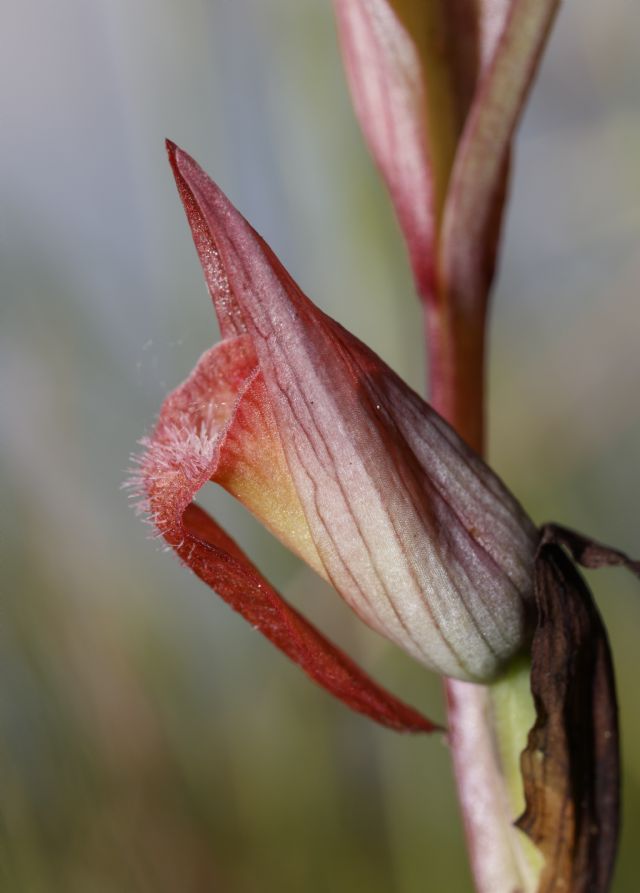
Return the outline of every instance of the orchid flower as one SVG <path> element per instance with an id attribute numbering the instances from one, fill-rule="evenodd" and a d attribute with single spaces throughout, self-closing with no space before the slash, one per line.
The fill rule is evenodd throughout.
<path id="1" fill-rule="evenodd" d="M 334 669 L 336 651 L 301 656 L 298 640 L 316 636 L 259 575 L 239 549 L 192 500 L 208 481 L 217 483 L 241 501 L 272 533 L 330 583 L 363 621 L 430 668 L 465 680 L 484 681 L 494 678 L 531 639 L 527 621 L 532 596 L 532 569 L 537 540 L 536 528 L 494 473 L 463 443 L 450 427 L 370 350 L 306 298 L 271 251 L 218 188 L 186 153 L 169 143 L 169 156 L 220 326 L 222 340 L 202 356 L 191 376 L 166 399 L 139 469 L 139 483 L 153 524 L 186 564 L 325 686 Z M 329 661 L 321 673 L 315 664 Z"/>

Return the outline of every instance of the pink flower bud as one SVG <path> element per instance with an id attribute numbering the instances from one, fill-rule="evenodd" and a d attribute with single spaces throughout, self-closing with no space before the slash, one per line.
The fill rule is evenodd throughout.
<path id="1" fill-rule="evenodd" d="M 451 303 L 457 313 L 481 312 L 492 279 L 505 194 L 512 137 L 558 4 L 558 0 L 365 0 L 334 0 L 342 52 L 355 109 L 370 149 L 387 184 L 407 244 L 417 286 L 424 300 Z"/>

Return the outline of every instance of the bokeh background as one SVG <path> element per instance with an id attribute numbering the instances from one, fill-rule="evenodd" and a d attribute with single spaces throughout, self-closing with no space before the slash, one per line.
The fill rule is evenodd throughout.
<path id="1" fill-rule="evenodd" d="M 0 59 L 1 133 L 0 197 L 1 562 L 0 567 L 0 888 L 8 893 L 267 893 L 274 891 L 409 893 L 471 890 L 447 752 L 440 740 L 394 736 L 332 702 L 151 540 L 120 489 L 138 438 L 150 427 L 162 399 L 216 337 L 213 315 L 163 150 L 168 135 L 194 154 L 263 234 L 316 302 L 370 344 L 418 389 L 424 380 L 419 315 L 397 226 L 353 119 L 339 61 L 329 0 L 10 0 L 3 8 Z M 640 437 L 640 117 L 637 99 L 640 57 L 634 0 L 584 0 L 563 6 L 518 142 L 517 165 L 492 325 L 491 453 L 494 464 L 539 522 L 556 518 L 637 553 Z M 440 682 L 358 624 L 331 593 L 224 494 L 213 492 L 204 500 L 280 589 L 389 687 L 437 718 L 443 717 Z M 615 892 L 635 893 L 640 865 L 640 724 L 638 692 L 640 609 L 637 587 L 620 571 L 590 575 L 613 641 L 620 688 L 625 771 L 624 826 Z"/>

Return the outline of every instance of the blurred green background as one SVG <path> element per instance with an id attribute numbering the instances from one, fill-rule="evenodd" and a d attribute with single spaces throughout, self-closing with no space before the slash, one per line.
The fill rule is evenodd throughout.
<path id="1" fill-rule="evenodd" d="M 184 377 L 216 336 L 213 315 L 163 150 L 168 135 L 194 154 L 264 235 L 315 301 L 370 344 L 418 389 L 424 377 L 419 316 L 396 223 L 353 120 L 338 56 L 329 0 L 16 0 L 4 7 L 0 59 L 2 121 L 0 342 L 2 495 L 0 638 L 0 890 L 15 893 L 269 893 L 277 891 L 404 893 L 471 891 L 447 751 L 440 740 L 396 737 L 332 702 L 151 540 L 120 489 L 138 438 L 150 427 L 164 394 Z M 491 453 L 494 464 L 539 522 L 553 518 L 639 553 L 637 460 L 640 453 L 640 199 L 637 10 L 632 0 L 583 0 L 563 7 L 519 140 L 512 201 L 493 316 L 491 379 Z M 205 502 L 280 589 L 393 690 L 437 719 L 443 716 L 440 682 L 354 621 L 340 601 L 223 494 L 211 492 Z M 638 695 L 640 608 L 637 587 L 620 571 L 590 576 L 611 634 L 619 679 L 625 768 L 624 827 L 615 892 L 635 893 L 640 865 L 640 724 Z"/>

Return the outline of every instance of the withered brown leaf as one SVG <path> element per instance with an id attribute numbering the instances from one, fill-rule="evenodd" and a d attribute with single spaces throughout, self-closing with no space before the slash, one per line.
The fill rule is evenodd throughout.
<path id="1" fill-rule="evenodd" d="M 546 858 L 537 893 L 605 893 L 609 887 L 616 853 L 619 821 L 619 752 L 616 696 L 612 660 L 605 628 L 588 587 L 562 546 L 589 568 L 610 564 L 624 564 L 637 573 L 637 565 L 622 554 L 554 524 L 543 528 L 535 565 L 535 590 L 537 621 L 532 647 L 531 686 L 537 717 L 521 759 L 526 809 L 516 824 L 528 834 Z"/>
<path id="2" fill-rule="evenodd" d="M 574 560 L 586 568 L 591 569 L 613 566 L 623 566 L 640 578 L 640 561 L 631 559 L 622 551 L 598 542 L 575 531 L 555 523 L 545 524 L 543 531 L 543 542 L 554 542 L 563 546 L 569 551 Z"/>

